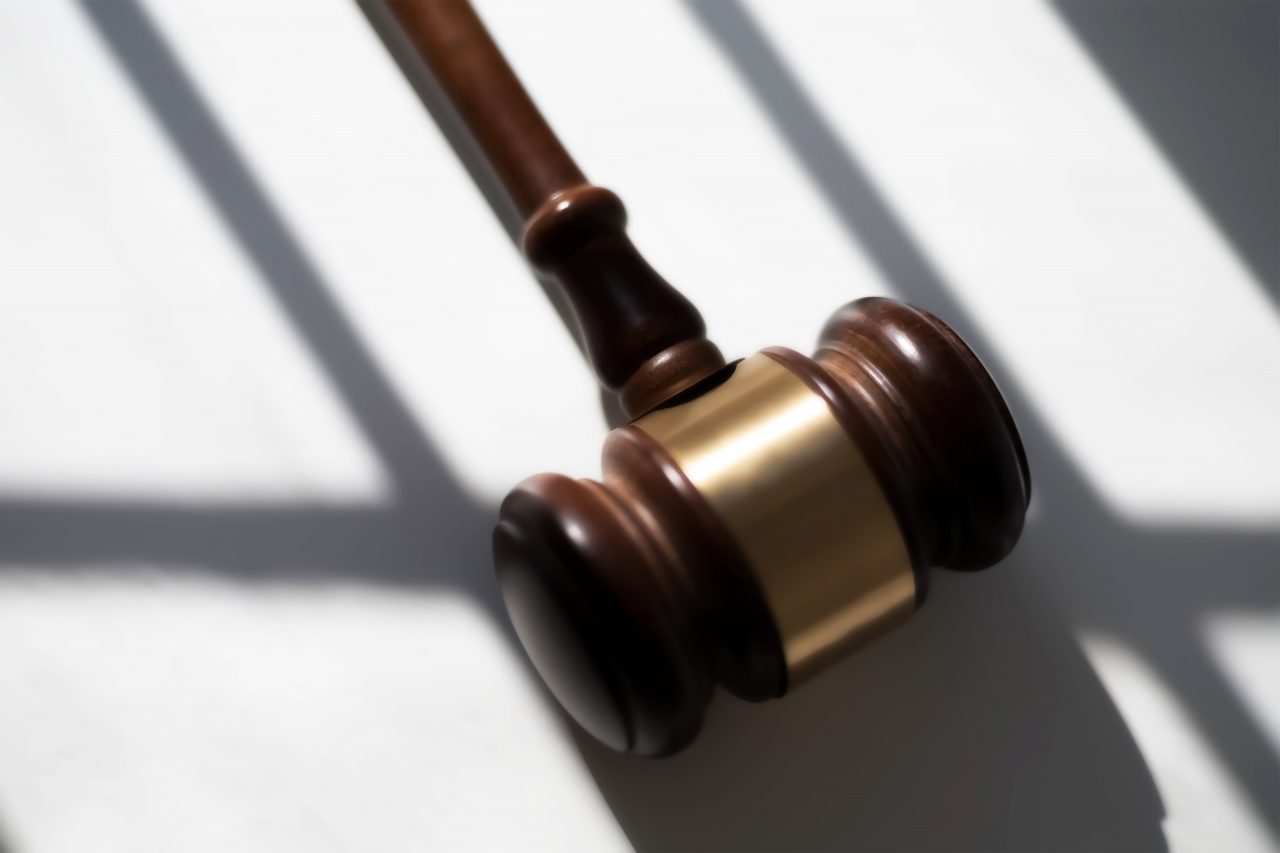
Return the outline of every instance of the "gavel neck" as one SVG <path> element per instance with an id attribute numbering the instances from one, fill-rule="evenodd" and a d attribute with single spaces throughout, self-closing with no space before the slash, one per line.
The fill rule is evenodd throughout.
<path id="1" fill-rule="evenodd" d="M 465 132 L 460 140 L 472 154 L 478 152 L 524 226 L 521 247 L 533 267 L 556 281 L 572 310 L 580 342 L 602 386 L 619 395 L 624 414 L 632 418 L 701 381 L 725 364 L 717 349 L 705 339 L 704 323 L 694 306 L 651 268 L 625 234 L 626 212 L 619 198 L 608 190 L 591 186 L 532 101 L 469 2 L 397 2 L 388 4 L 401 30 L 423 61 Z"/>
<path id="2" fill-rule="evenodd" d="M 555 194 L 529 217 L 522 239 L 522 249 L 533 266 L 556 281 L 570 305 L 589 361 L 602 385 L 619 394 L 624 413 L 632 419 L 702 381 L 725 366 L 721 353 L 705 336 L 705 325 L 696 308 L 645 261 L 625 232 L 626 212 L 621 200 L 607 189 L 585 184 Z"/>

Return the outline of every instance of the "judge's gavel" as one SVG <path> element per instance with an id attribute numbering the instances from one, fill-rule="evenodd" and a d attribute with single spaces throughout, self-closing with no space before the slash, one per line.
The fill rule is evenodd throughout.
<path id="1" fill-rule="evenodd" d="M 562 288 L 590 363 L 603 386 L 616 393 L 630 422 L 606 436 L 601 481 L 543 474 L 522 481 L 503 502 L 492 540 L 502 598 L 530 659 L 560 703 L 590 734 L 617 750 L 652 756 L 673 753 L 694 739 L 715 684 L 748 701 L 776 697 L 862 643 L 902 621 L 924 601 L 930 566 L 975 571 L 1007 555 L 1020 534 L 1031 487 L 1027 463 L 1013 420 L 993 380 L 966 344 L 942 321 L 922 310 L 883 298 L 862 298 L 836 311 L 822 331 L 814 357 L 775 347 L 726 365 L 694 306 L 647 265 L 625 233 L 626 212 L 615 193 L 589 184 L 543 119 L 470 6 L 460 0 L 390 3 L 393 19 L 424 63 L 523 223 L 521 248 L 531 264 Z"/>

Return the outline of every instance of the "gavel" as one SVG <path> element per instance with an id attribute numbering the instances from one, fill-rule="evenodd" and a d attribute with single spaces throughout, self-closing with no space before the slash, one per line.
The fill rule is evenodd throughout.
<path id="1" fill-rule="evenodd" d="M 472 7 L 461 0 L 389 3 L 393 19 L 435 82 L 523 225 L 519 245 L 530 264 L 562 292 L 589 363 L 604 388 L 615 394 L 628 423 L 607 434 L 600 480 L 541 474 L 522 481 L 502 502 L 493 536 L 494 563 L 503 602 L 531 662 L 557 700 L 582 728 L 612 749 L 647 756 L 671 755 L 694 740 L 716 685 L 751 702 L 779 697 L 854 649 L 903 621 L 925 601 L 931 567 L 978 571 L 1004 558 L 1020 536 L 1031 488 L 1027 462 L 1012 416 L 988 371 L 961 338 L 933 314 L 886 298 L 862 298 L 837 310 L 826 322 L 813 357 L 776 346 L 727 364 L 693 305 L 649 266 L 626 235 L 626 210 L 616 194 L 588 183 L 517 79 Z"/>

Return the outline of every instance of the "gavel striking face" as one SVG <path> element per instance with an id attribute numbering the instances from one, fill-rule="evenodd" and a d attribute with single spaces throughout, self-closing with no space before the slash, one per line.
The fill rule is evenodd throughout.
<path id="1" fill-rule="evenodd" d="M 532 264 L 564 289 L 585 351 L 604 387 L 616 392 L 631 422 L 608 433 L 599 481 L 544 473 L 523 481 L 504 500 L 492 539 L 499 586 L 517 634 L 542 678 L 568 713 L 592 735 L 617 750 L 652 756 L 670 754 L 694 739 L 715 685 L 756 702 L 780 696 L 851 650 L 906 619 L 925 599 L 930 567 L 976 571 L 1007 555 L 1021 532 L 1030 486 L 1027 463 L 1010 413 L 986 369 L 953 331 L 930 313 L 884 298 L 860 299 L 836 311 L 821 332 L 813 357 L 774 347 L 726 365 L 693 306 L 647 266 L 625 234 L 625 211 L 615 194 L 587 184 L 523 91 L 473 12 L 463 3 L 394 4 L 396 18 L 526 221 L 521 247 Z M 524 145 L 513 147 L 502 133 L 519 126 Z"/>

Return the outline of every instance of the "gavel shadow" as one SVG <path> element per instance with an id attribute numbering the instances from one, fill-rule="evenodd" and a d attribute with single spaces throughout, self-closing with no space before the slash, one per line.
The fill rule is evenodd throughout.
<path id="1" fill-rule="evenodd" d="M 1274 611 L 1274 539 L 1268 534 L 1134 526 L 1114 516 L 1077 472 L 1016 387 L 1009 394 L 1029 452 L 1038 498 L 1025 539 L 1012 560 L 982 576 L 938 577 L 930 606 L 904 628 L 781 701 L 757 706 L 720 698 L 712 705 L 705 733 L 688 752 L 662 763 L 616 756 L 579 737 L 582 754 L 631 842 L 639 849 L 1162 848 L 1161 806 L 1142 755 L 1075 641 L 1073 625 L 1105 632 L 1138 650 L 1179 697 L 1275 832 L 1275 754 L 1194 633 L 1197 620 L 1215 608 Z M 467 498 L 144 11 L 134 0 L 107 4 L 84 0 L 81 7 L 260 274 L 381 460 L 394 486 L 387 505 L 199 508 L 152 504 L 0 498 L 5 527 L 3 562 L 46 569 L 137 561 L 218 573 L 238 581 L 355 581 L 464 593 L 484 603 L 505 631 L 489 566 L 488 537 L 495 508 Z M 694 9 L 749 82 L 762 86 L 761 103 L 828 193 L 833 208 L 905 297 L 934 310 L 956 326 L 1003 376 L 957 302 L 848 152 L 844 151 L 738 7 L 727 2 Z"/>
<path id="2" fill-rule="evenodd" d="M 901 296 L 942 316 L 973 345 L 1003 384 L 1028 451 L 1036 495 L 1027 530 L 1013 557 L 983 576 L 938 576 L 930 604 L 908 626 L 774 706 L 752 707 L 727 699 L 713 706 L 705 734 L 688 752 L 662 764 L 636 766 L 581 738 L 585 756 L 631 840 L 644 849 L 1148 849 L 1163 847 L 1162 806 L 1143 757 L 1075 640 L 1076 629 L 1095 632 L 1121 643 L 1143 660 L 1176 698 L 1242 789 L 1274 839 L 1280 822 L 1280 772 L 1272 745 L 1205 648 L 1199 628 L 1216 611 L 1275 614 L 1280 598 L 1275 578 L 1277 533 L 1135 524 L 1118 517 L 1072 465 L 1024 393 L 1015 386 L 955 295 L 746 11 L 735 1 L 687 2 L 687 7 L 744 82 L 849 234 Z"/>

